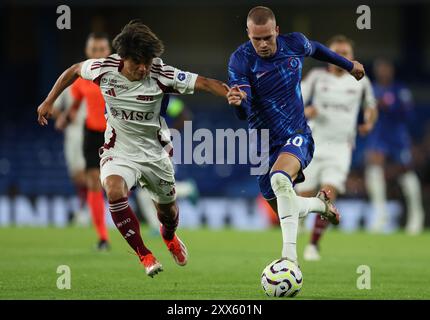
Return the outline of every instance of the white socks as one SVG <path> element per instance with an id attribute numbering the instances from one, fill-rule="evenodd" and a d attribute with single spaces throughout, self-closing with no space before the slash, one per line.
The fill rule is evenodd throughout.
<path id="1" fill-rule="evenodd" d="M 366 186 L 373 209 L 375 214 L 374 223 L 371 227 L 374 231 L 382 231 L 386 223 L 388 216 L 386 202 L 386 188 L 384 170 L 381 166 L 375 165 L 369 165 L 365 171 L 365 180 Z"/>
<path id="2" fill-rule="evenodd" d="M 405 197 L 407 209 L 407 218 L 406 231 L 413 234 L 421 232 L 423 228 L 424 220 L 424 211 L 423 207 L 422 200 L 421 188 L 419 180 L 415 172 L 409 171 L 399 177 L 399 183 L 402 189 L 402 191 Z"/>
<path id="3" fill-rule="evenodd" d="M 286 173 L 277 171 L 271 175 L 271 186 L 277 198 L 277 205 L 283 241 L 282 257 L 294 262 L 297 264 L 297 255 L 296 246 L 299 215 L 305 216 L 310 212 L 321 212 L 325 210 L 325 205 L 319 198 L 308 198 L 298 197 L 295 192 L 291 181 L 289 177 Z"/>

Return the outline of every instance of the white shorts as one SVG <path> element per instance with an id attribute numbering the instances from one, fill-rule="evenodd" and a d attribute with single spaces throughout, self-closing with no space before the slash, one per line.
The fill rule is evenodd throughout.
<path id="1" fill-rule="evenodd" d="M 100 179 L 103 186 L 106 178 L 111 175 L 119 175 L 125 180 L 128 190 L 129 190 L 138 184 L 143 188 L 147 189 L 152 199 L 159 204 L 164 204 L 173 202 L 176 198 L 174 172 L 172 163 L 169 157 L 164 158 L 158 161 L 142 163 L 135 162 L 119 156 L 111 155 L 106 155 L 106 151 L 100 161 Z"/>
<path id="2" fill-rule="evenodd" d="M 330 152 L 331 153 L 324 152 L 324 154 L 317 154 L 312 160 L 308 167 L 304 169 L 305 181 L 297 185 L 296 188 L 297 192 L 315 191 L 323 185 L 330 185 L 335 187 L 339 193 L 344 193 L 346 180 L 348 176 L 350 168 L 352 152 L 350 146 L 342 146 Z"/>
<path id="3" fill-rule="evenodd" d="M 64 139 L 64 153 L 65 159 L 69 174 L 71 176 L 75 175 L 77 172 L 85 170 L 85 160 L 83 152 L 83 126 L 79 127 L 74 127 L 70 126 L 66 128 Z"/>

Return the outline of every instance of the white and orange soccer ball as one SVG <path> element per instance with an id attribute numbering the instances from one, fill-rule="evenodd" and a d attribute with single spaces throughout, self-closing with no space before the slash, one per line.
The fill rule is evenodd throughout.
<path id="1" fill-rule="evenodd" d="M 300 291 L 303 284 L 303 278 L 299 267 L 291 261 L 284 259 L 277 259 L 265 267 L 261 275 L 261 285 L 266 295 L 272 297 L 295 297 Z"/>

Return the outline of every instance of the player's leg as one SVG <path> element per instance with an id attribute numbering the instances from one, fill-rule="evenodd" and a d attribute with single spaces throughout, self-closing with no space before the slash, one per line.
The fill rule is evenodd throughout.
<path id="1" fill-rule="evenodd" d="M 178 226 L 179 220 L 179 210 L 177 205 L 175 201 L 168 203 L 158 203 L 154 201 L 154 204 L 157 212 L 157 216 L 160 223 L 161 223 L 160 228 L 160 232 L 163 239 L 169 241 L 173 239 Z"/>
<path id="2" fill-rule="evenodd" d="M 176 197 L 174 171 L 170 158 L 165 158 L 155 162 L 147 163 L 141 167 L 141 175 L 139 181 L 142 187 L 146 188 L 150 194 L 156 208 L 158 218 L 161 224 L 160 229 L 160 233 L 167 247 L 177 264 L 183 266 L 187 263 L 187 251 L 186 247 L 176 234 L 176 232 L 179 222 L 179 209 L 176 203 Z"/>
<path id="3" fill-rule="evenodd" d="M 381 232 L 386 224 L 388 218 L 388 214 L 386 202 L 386 183 L 384 170 L 385 156 L 382 151 L 372 150 L 367 153 L 367 163 L 365 171 L 365 179 L 366 187 L 375 215 L 373 224 L 370 229 L 375 232 Z"/>
<path id="4" fill-rule="evenodd" d="M 161 223 L 160 229 L 160 233 L 163 239 L 163 240 L 171 254 L 177 264 L 181 266 L 185 266 L 187 262 L 188 258 L 188 254 L 186 246 L 176 234 L 177 229 L 179 221 L 179 209 L 175 201 L 163 204 L 161 203 L 154 202 L 157 210 L 157 214 L 158 218 Z"/>
<path id="5" fill-rule="evenodd" d="M 104 144 L 104 134 L 101 132 L 93 131 L 86 129 L 84 137 L 84 153 L 86 165 L 87 181 L 88 192 L 87 193 L 87 202 L 91 215 L 99 240 L 97 247 L 100 250 L 105 250 L 109 248 L 108 238 L 108 234 L 105 217 L 105 205 L 102 186 L 100 180 L 100 168 L 99 170 L 100 160 L 98 150 L 100 146 Z"/>
<path id="6" fill-rule="evenodd" d="M 136 183 L 136 170 L 127 166 L 126 161 L 106 157 L 102 159 L 101 178 L 109 203 L 109 209 L 114 223 L 117 228 L 129 245 L 134 251 L 145 268 L 146 274 L 152 277 L 162 270 L 162 266 L 155 258 L 152 253 L 145 245 L 141 236 L 140 229 L 140 224 L 135 214 L 129 205 L 128 200 L 129 189 Z"/>
<path id="7" fill-rule="evenodd" d="M 425 215 L 422 200 L 421 187 L 419 179 L 417 175 L 414 171 L 410 170 L 405 173 L 399 178 L 400 185 L 406 200 L 407 214 L 406 232 L 410 234 L 418 234 L 422 232 L 424 227 L 424 219 Z"/>
<path id="8" fill-rule="evenodd" d="M 279 224 L 279 217 L 277 211 L 277 207 L 276 198 L 272 199 L 265 199 L 263 195 L 261 193 L 257 196 L 256 201 L 257 205 L 267 218 L 270 222 L 271 227 L 272 226 L 276 226 L 276 228 Z"/>
<path id="9" fill-rule="evenodd" d="M 301 164 L 297 157 L 289 153 L 281 153 L 273 166 L 271 170 L 270 179 L 272 190 L 276 196 L 277 210 L 280 220 L 283 242 L 282 257 L 292 261 L 297 264 L 297 257 L 296 246 L 298 225 L 299 213 L 305 211 L 324 212 L 326 209 L 326 204 L 321 200 L 317 198 L 303 198 L 296 195 L 293 186 L 293 181 L 297 178 L 298 174 L 301 169 Z"/>
<path id="10" fill-rule="evenodd" d="M 140 209 L 151 231 L 151 234 L 158 234 L 159 226 L 159 221 L 157 217 L 157 211 L 155 207 L 152 199 L 148 191 L 144 188 L 137 188 L 136 193 L 136 198 Z"/>
<path id="11" fill-rule="evenodd" d="M 84 206 L 85 206 L 86 202 L 88 188 L 87 187 L 86 176 L 85 169 L 79 169 L 81 170 L 74 171 L 72 175 L 72 179 L 74 184 L 76 187 L 77 192 L 80 203 L 81 210 Z"/>
<path id="12" fill-rule="evenodd" d="M 64 154 L 69 174 L 74 184 L 79 201 L 79 210 L 76 212 L 74 217 L 78 223 L 84 220 L 84 209 L 86 204 L 87 192 L 87 185 L 85 169 L 85 159 L 83 153 L 83 132 L 82 128 L 73 128 L 69 126 L 65 131 L 64 140 Z"/>
<path id="13" fill-rule="evenodd" d="M 87 184 L 87 179 L 85 170 L 85 166 L 83 169 L 77 171 L 72 174 L 72 179 L 76 188 L 77 193 L 79 201 L 79 209 L 74 214 L 74 222 L 78 225 L 86 226 L 90 224 L 89 218 L 90 220 L 87 204 L 87 195 L 88 191 Z"/>
<path id="14" fill-rule="evenodd" d="M 320 241 L 324 232 L 329 224 L 329 220 L 325 219 L 320 215 L 316 215 L 314 223 L 311 234 L 310 242 L 305 249 L 304 254 L 304 259 L 308 261 L 317 261 L 321 259 L 320 252 Z M 337 190 L 333 185 L 324 184 L 321 189 L 324 190 L 330 194 L 330 201 L 334 202 L 337 197 Z M 302 196 L 312 196 L 314 193 L 310 194 L 305 194 Z"/>
<path id="15" fill-rule="evenodd" d="M 326 198 L 320 192 L 318 193 L 319 197 L 316 197 L 314 191 L 310 191 L 296 196 L 300 203 L 299 210 L 299 219 L 305 218 L 308 214 L 313 212 L 325 215 L 331 219 L 333 219 L 333 223 L 336 224 L 338 223 L 337 218 L 331 215 L 329 211 L 332 207 L 327 208 L 327 205 L 323 211 L 319 210 L 321 201 L 327 203 L 330 201 L 324 200 Z M 278 214 L 278 201 L 276 196 L 272 197 L 270 193 L 262 192 L 264 197 L 272 209 Z M 304 184 L 312 189 L 316 189 L 319 183 L 310 182 L 313 180 L 309 179 L 310 181 L 306 181 Z M 265 177 L 260 180 L 260 188 L 266 189 L 264 185 L 266 184 Z M 305 189 L 299 188 L 300 191 Z M 269 180 L 269 186 L 271 183 Z"/>
<path id="16" fill-rule="evenodd" d="M 316 193 L 316 191 L 320 185 L 320 173 L 321 169 L 322 159 L 314 157 L 310 163 L 304 171 L 306 178 L 303 182 L 295 186 L 296 193 L 300 196 L 305 198 L 314 197 Z M 307 212 L 301 212 L 299 215 L 300 220 L 299 221 L 299 233 L 306 228 L 305 223 L 304 215 L 307 216 Z M 305 249 L 305 253 L 304 257 L 307 261 L 306 251 Z"/>
<path id="17" fill-rule="evenodd" d="M 300 198 L 303 198 L 302 202 L 306 203 L 308 198 L 312 198 L 315 197 L 316 191 L 320 185 L 320 171 L 321 167 L 319 159 L 313 159 L 306 168 L 303 172 L 303 175 L 306 174 L 306 179 L 300 183 L 295 186 L 295 189 L 298 194 Z M 302 206 L 298 217 L 303 219 L 311 212 L 309 206 Z"/>
<path id="18" fill-rule="evenodd" d="M 411 155 L 409 143 L 403 143 L 403 148 L 399 148 L 402 152 L 399 153 L 399 159 L 395 159 L 401 164 L 402 168 L 401 173 L 398 180 L 406 201 L 407 215 L 406 232 L 413 235 L 421 233 L 424 227 L 424 220 L 425 214 L 423 206 L 421 188 L 420 182 L 418 176 L 412 168 L 412 155 Z"/>
<path id="19" fill-rule="evenodd" d="M 87 171 L 87 184 L 88 188 L 87 197 L 87 202 L 91 212 L 92 220 L 99 238 L 98 249 L 103 250 L 109 249 L 108 238 L 108 234 L 105 217 L 105 205 L 104 200 L 103 191 L 100 180 L 100 173 L 98 168 L 93 168 L 88 170 Z"/>
<path id="20" fill-rule="evenodd" d="M 309 165 L 305 172 L 309 180 L 314 179 L 321 185 L 321 192 L 325 192 L 330 195 L 330 199 L 334 204 L 339 194 L 345 192 L 345 187 L 351 163 L 352 150 L 349 144 L 337 144 L 336 146 L 332 144 L 333 149 L 327 149 L 327 154 L 316 159 Z M 328 226 L 328 220 L 320 215 L 316 215 L 309 245 L 305 249 L 304 256 L 305 260 L 315 261 L 320 260 L 320 242 L 325 230 Z M 302 196 L 312 196 L 313 193 L 307 193 Z M 302 184 L 306 186 L 306 182 Z"/>
<path id="21" fill-rule="evenodd" d="M 311 231 L 311 235 L 309 243 L 305 247 L 303 255 L 304 260 L 309 261 L 316 261 L 320 260 L 319 250 L 317 246 L 318 245 L 317 240 L 315 236 L 319 232 L 319 228 L 321 228 L 323 223 L 325 223 L 329 221 L 321 219 L 320 215 L 316 214 L 314 220 L 314 224 Z M 299 192 L 299 196 L 307 198 L 308 197 L 313 197 L 315 194 L 315 190 L 304 189 L 308 191 L 303 191 Z M 309 177 L 307 174 L 307 180 Z"/>
<path id="22" fill-rule="evenodd" d="M 322 214 L 324 212 L 319 212 L 312 209 L 315 208 L 315 203 L 313 199 L 316 198 L 313 193 L 310 197 L 301 195 L 303 194 L 298 195 L 296 194 L 297 197 L 301 200 L 301 204 L 299 208 L 299 218 L 301 219 L 306 217 L 309 213 L 313 212 Z M 274 210 L 278 215 L 278 201 L 276 197 L 275 197 L 271 199 L 266 199 L 273 211 Z M 318 208 L 320 208 L 319 205 Z"/>

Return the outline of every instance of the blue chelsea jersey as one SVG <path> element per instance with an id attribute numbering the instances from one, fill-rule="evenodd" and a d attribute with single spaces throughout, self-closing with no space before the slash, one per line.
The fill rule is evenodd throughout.
<path id="1" fill-rule="evenodd" d="M 379 114 L 375 129 L 390 132 L 391 134 L 397 131 L 407 131 L 407 120 L 411 120 L 413 113 L 413 105 L 411 91 L 399 83 L 394 83 L 386 87 L 384 87 L 378 84 L 374 84 L 374 88 L 375 96 L 378 101 L 378 106 Z"/>
<path id="2" fill-rule="evenodd" d="M 290 136 L 297 133 L 306 135 L 311 133 L 304 114 L 304 109 L 300 85 L 304 58 L 312 54 L 312 44 L 303 34 L 296 32 L 277 36 L 277 51 L 271 58 L 262 58 L 257 54 L 250 41 L 243 44 L 233 53 L 230 59 L 228 69 L 230 86 L 239 85 L 248 95 L 236 112 L 247 118 L 250 129 L 270 129 L 270 147 L 283 145 Z"/>

